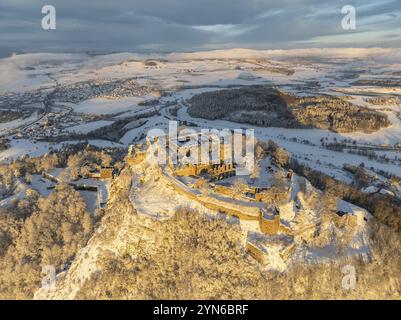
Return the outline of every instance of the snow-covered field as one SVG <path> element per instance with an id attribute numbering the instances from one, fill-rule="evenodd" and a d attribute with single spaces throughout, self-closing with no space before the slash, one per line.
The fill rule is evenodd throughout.
<path id="1" fill-rule="evenodd" d="M 66 128 L 65 130 L 69 132 L 72 132 L 84 134 L 88 133 L 92 131 L 103 127 L 109 125 L 113 123 L 113 121 L 109 121 L 101 120 L 100 121 L 96 121 L 83 124 Z"/>
<path id="2" fill-rule="evenodd" d="M 126 111 L 136 110 L 141 108 L 138 103 L 142 102 L 148 98 L 150 98 L 146 96 L 142 97 L 133 97 L 118 99 L 97 98 L 86 100 L 80 103 L 73 108 L 75 112 L 80 113 L 107 114 L 114 114 Z"/>
<path id="3" fill-rule="evenodd" d="M 5 134 L 11 129 L 13 129 L 29 124 L 34 121 L 37 120 L 38 116 L 38 114 L 37 112 L 33 112 L 29 117 L 22 119 L 17 119 L 12 121 L 0 123 L 0 133 Z"/>
<path id="4" fill-rule="evenodd" d="M 65 141 L 62 143 L 34 142 L 23 139 L 18 140 L 11 140 L 11 147 L 4 151 L 0 152 L 0 162 L 9 162 L 18 158 L 25 155 L 28 155 L 32 157 L 38 157 L 46 153 L 50 150 L 57 150 L 62 147 L 63 144 L 75 144 L 84 141 Z M 103 140 L 95 140 L 88 140 L 89 144 L 99 147 L 124 147 L 121 144 L 109 141 Z"/>

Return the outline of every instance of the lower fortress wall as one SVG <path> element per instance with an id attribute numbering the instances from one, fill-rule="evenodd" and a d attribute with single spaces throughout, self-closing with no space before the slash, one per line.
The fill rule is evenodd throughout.
<path id="1" fill-rule="evenodd" d="M 208 164 L 203 164 L 195 165 L 187 164 L 180 168 L 176 168 L 174 171 L 175 175 L 180 176 L 198 176 L 206 173 L 210 175 L 214 179 L 219 179 L 230 176 L 235 175 L 235 170 L 232 164 L 220 164 L 216 165 Z"/>
<path id="2" fill-rule="evenodd" d="M 233 196 L 233 189 L 225 186 L 220 185 L 216 185 L 215 187 L 215 191 L 220 194 L 226 196 Z"/>
<path id="3" fill-rule="evenodd" d="M 259 208 L 253 207 L 255 208 L 237 205 L 228 206 L 228 204 L 208 196 L 194 194 L 189 188 L 175 179 L 169 176 L 163 175 L 163 177 L 167 183 L 168 183 L 173 187 L 175 191 L 188 198 L 196 201 L 211 210 L 217 211 L 225 213 L 229 215 L 235 216 L 243 220 L 253 220 L 257 221 L 259 214 Z"/>
<path id="4" fill-rule="evenodd" d="M 268 263 L 268 259 L 265 252 L 264 252 L 259 248 L 255 245 L 249 242 L 247 242 L 246 247 L 246 251 L 256 260 L 263 265 L 265 265 Z"/>
<path id="5" fill-rule="evenodd" d="M 250 242 L 247 242 L 245 248 L 246 252 L 247 252 L 257 261 L 263 266 L 265 266 L 269 263 L 269 259 L 266 251 L 254 244 Z M 287 261 L 290 256 L 295 253 L 294 252 L 296 247 L 294 243 L 281 252 L 280 257 L 284 260 L 282 261 Z"/>
<path id="6" fill-rule="evenodd" d="M 237 193 L 232 187 L 228 187 L 223 185 L 216 185 L 214 188 L 215 192 L 224 196 L 228 196 L 239 199 L 251 199 L 252 201 L 261 202 L 265 203 L 269 205 L 280 203 L 284 203 L 289 200 L 290 191 L 283 191 L 278 189 L 274 187 L 270 188 L 267 190 L 263 190 L 262 192 L 258 192 L 256 187 L 248 187 L 246 191 L 254 195 L 254 199 L 247 197 L 241 193 Z"/>
<path id="7" fill-rule="evenodd" d="M 332 220 L 337 228 L 348 227 L 349 227 L 353 228 L 357 226 L 358 222 L 358 218 L 356 215 L 346 214 L 342 216 L 340 216 L 333 214 Z"/>
<path id="8" fill-rule="evenodd" d="M 254 207 L 242 206 L 238 204 L 232 204 L 207 196 L 199 194 L 200 195 L 195 194 L 183 183 L 168 175 L 163 174 L 162 177 L 166 183 L 172 186 L 176 192 L 186 197 L 191 200 L 194 200 L 201 204 L 208 209 L 220 212 L 237 217 L 241 220 L 254 221 L 258 221 L 261 231 L 266 234 L 273 235 L 279 232 L 283 232 L 288 234 L 292 232 L 280 223 L 280 215 L 276 215 L 273 220 L 264 219 L 259 207 Z"/>
<path id="9" fill-rule="evenodd" d="M 282 203 L 288 200 L 289 195 L 288 191 L 280 191 L 273 187 L 267 191 L 255 194 L 255 201 L 267 203 L 267 204 Z"/>
<path id="10" fill-rule="evenodd" d="M 251 212 L 250 208 L 246 208 L 242 210 L 240 209 L 230 208 L 226 206 L 219 201 L 215 200 L 210 197 L 202 196 L 197 198 L 198 201 L 203 205 L 209 209 L 225 213 L 229 215 L 235 216 L 242 220 L 257 220 L 257 212 L 254 211 L 256 210 L 251 210 L 254 212 Z"/>

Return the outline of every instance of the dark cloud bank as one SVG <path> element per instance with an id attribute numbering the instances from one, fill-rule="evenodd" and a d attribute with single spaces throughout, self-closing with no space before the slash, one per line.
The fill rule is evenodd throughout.
<path id="1" fill-rule="evenodd" d="M 348 0 L 319 0 L 120 0 L 108 1 L 48 0 L 44 1 L 12 0 L 0 0 L 0 55 L 4 56 L 16 52 L 111 52 L 122 51 L 155 52 L 189 51 L 238 47 L 260 49 L 319 47 L 401 47 L 401 1 L 397 0 Z M 41 7 L 47 4 L 54 5 L 57 11 L 57 29 L 49 31 L 41 30 Z M 347 31 L 341 28 L 341 8 L 347 4 L 354 5 L 357 10 L 357 30 Z"/>

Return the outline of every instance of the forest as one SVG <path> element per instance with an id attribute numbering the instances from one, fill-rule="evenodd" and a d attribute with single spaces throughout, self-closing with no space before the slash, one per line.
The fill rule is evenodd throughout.
<path id="1" fill-rule="evenodd" d="M 283 92 L 271 87 L 261 86 L 250 86 L 245 88 L 222 90 L 197 94 L 188 100 L 188 112 L 190 116 L 203 118 L 212 120 L 221 119 L 267 127 L 302 128 L 313 128 L 326 129 L 336 132 L 352 132 L 357 131 L 372 132 L 391 125 L 386 115 L 373 110 L 355 105 L 343 99 L 331 96 L 297 97 Z"/>

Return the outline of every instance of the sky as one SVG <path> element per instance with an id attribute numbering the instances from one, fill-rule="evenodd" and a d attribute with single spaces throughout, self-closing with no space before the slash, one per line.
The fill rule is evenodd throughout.
<path id="1" fill-rule="evenodd" d="M 229 0 L 53 0 L 0 0 L 0 55 L 5 56 L 13 53 L 32 52 L 116 52 L 124 51 L 139 52 L 175 52 L 233 48 L 272 49 L 331 47 L 401 47 L 401 0 Z M 56 30 L 42 30 L 41 21 L 44 16 L 41 12 L 43 5 L 53 5 L 56 10 Z M 340 9 L 345 5 L 353 5 L 356 9 L 356 30 L 344 30 L 340 24 L 344 16 Z"/>

